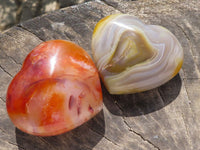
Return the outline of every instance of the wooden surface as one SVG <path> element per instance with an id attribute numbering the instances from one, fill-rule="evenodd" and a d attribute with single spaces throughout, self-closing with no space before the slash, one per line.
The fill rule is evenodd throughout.
<path id="1" fill-rule="evenodd" d="M 128 1 L 116 0 L 106 0 L 103 2 L 99 1 L 95 1 L 67 8 L 30 20 L 8 30 L 0 35 L 0 119 L 0 149 L 23 150 L 41 150 L 45 149 L 52 150 L 88 150 L 92 149 L 99 150 L 164 150 L 196 150 L 200 149 L 200 74 L 200 4 L 199 0 L 165 0 L 161 1 L 153 0 Z M 7 116 L 6 107 L 6 91 L 10 81 L 19 70 L 24 59 L 29 52 L 37 45 L 43 41 L 54 39 L 62 39 L 74 41 L 85 49 L 91 54 L 91 49 L 90 47 L 92 32 L 96 23 L 103 17 L 110 14 L 118 13 L 120 12 L 132 14 L 143 20 L 145 23 L 162 25 L 167 28 L 176 35 L 183 47 L 185 57 L 182 69 L 178 75 L 167 83 L 160 87 L 146 92 L 127 95 L 109 95 L 107 91 L 103 87 L 104 106 L 103 110 L 94 118 L 88 122 L 72 131 L 64 134 L 52 137 L 39 137 L 26 134 L 15 128 Z"/>

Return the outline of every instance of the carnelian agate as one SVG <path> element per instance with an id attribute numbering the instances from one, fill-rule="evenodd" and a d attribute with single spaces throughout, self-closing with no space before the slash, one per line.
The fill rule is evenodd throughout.
<path id="1" fill-rule="evenodd" d="M 40 136 L 51 136 L 63 133 L 72 129 L 82 124 L 87 121 L 99 112 L 102 108 L 102 94 L 100 82 L 97 70 L 90 56 L 80 47 L 68 41 L 60 40 L 51 40 L 53 41 L 43 42 L 34 49 L 31 52 L 26 58 L 20 71 L 14 78 L 10 84 L 7 93 L 7 111 L 11 120 L 17 128 L 27 133 Z"/>

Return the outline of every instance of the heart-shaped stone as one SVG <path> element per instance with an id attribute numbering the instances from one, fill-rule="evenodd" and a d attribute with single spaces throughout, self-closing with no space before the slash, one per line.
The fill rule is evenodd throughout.
<path id="1" fill-rule="evenodd" d="M 50 136 L 60 134 L 70 130 L 82 124 L 87 121 L 99 112 L 102 108 L 102 95 L 100 82 L 97 70 L 90 56 L 80 47 L 71 42 L 60 40 L 51 40 L 53 41 L 44 42 L 35 48 L 26 58 L 20 71 L 14 78 L 9 86 L 7 93 L 7 112 L 14 125 L 21 130 L 30 134 L 42 136 Z"/>
<path id="2" fill-rule="evenodd" d="M 176 38 L 170 31 L 163 27 L 155 25 L 145 25 L 139 20 L 133 16 L 125 14 L 117 14 L 108 16 L 99 21 L 94 30 L 92 41 L 92 46 L 93 56 L 97 67 L 100 73 L 102 79 L 106 87 L 111 94 L 126 94 L 144 91 L 157 87 L 165 83 L 175 76 L 179 71 L 182 65 L 183 61 L 183 51 L 181 46 L 179 42 Z"/>

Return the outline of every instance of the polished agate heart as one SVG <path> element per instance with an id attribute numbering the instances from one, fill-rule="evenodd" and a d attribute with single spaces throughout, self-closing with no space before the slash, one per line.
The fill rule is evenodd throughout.
<path id="1" fill-rule="evenodd" d="M 111 94 L 125 94 L 138 92 L 145 91 L 150 89 L 155 88 L 165 83 L 176 75 L 179 71 L 182 65 L 183 61 L 183 51 L 181 46 L 175 36 L 168 30 L 163 27 L 155 25 L 146 25 L 144 24 L 133 16 L 124 14 L 118 14 L 105 17 L 95 27 L 92 39 L 92 46 L 93 56 L 97 67 L 100 73 L 102 79 L 106 87 Z"/>
<path id="2" fill-rule="evenodd" d="M 90 56 L 80 47 L 71 42 L 60 40 L 51 40 L 53 41 L 43 42 L 34 49 L 31 52 L 26 58 L 20 71 L 14 78 L 9 86 L 7 93 L 7 112 L 14 125 L 21 130 L 30 134 L 42 136 L 50 136 L 60 134 L 70 130 L 82 124 L 87 121 L 99 112 L 102 108 L 102 94 L 100 82 L 97 70 Z"/>

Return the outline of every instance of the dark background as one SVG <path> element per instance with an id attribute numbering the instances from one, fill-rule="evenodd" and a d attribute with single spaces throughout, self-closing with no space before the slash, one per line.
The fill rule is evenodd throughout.
<path id="1" fill-rule="evenodd" d="M 40 15 L 51 11 L 57 10 L 57 9 L 69 6 L 86 2 L 92 0 L 0 0 L 0 33 L 18 23 L 22 22 Z"/>

